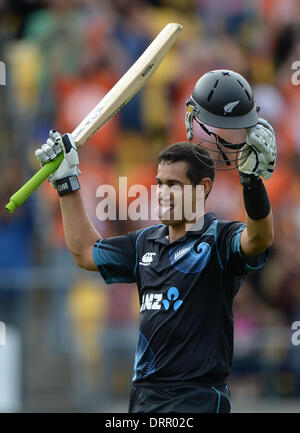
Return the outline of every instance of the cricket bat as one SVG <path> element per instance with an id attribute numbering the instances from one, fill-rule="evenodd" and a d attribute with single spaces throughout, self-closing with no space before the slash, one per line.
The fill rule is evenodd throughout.
<path id="1" fill-rule="evenodd" d="M 182 25 L 175 23 L 168 23 L 138 59 L 106 95 L 102 99 L 96 106 L 82 121 L 71 134 L 73 138 L 77 148 L 79 148 L 100 128 L 126 104 L 145 84 L 155 71 L 175 41 L 179 33 L 182 29 Z M 10 202 L 6 206 L 7 211 L 11 213 L 27 199 L 47 177 L 57 169 L 63 159 L 63 152 L 61 152 L 56 159 L 46 164 L 20 189 L 10 198 Z"/>

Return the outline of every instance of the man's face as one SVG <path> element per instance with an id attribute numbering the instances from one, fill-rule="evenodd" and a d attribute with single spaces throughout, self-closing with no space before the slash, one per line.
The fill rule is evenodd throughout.
<path id="1" fill-rule="evenodd" d="M 195 187 L 186 175 L 187 170 L 189 166 L 187 162 L 183 161 L 179 161 L 177 162 L 163 162 L 159 164 L 156 178 L 157 184 L 157 194 L 158 212 L 160 220 L 167 225 L 175 225 L 187 222 L 193 223 L 194 221 L 202 216 L 203 212 L 199 215 L 199 207 L 202 211 L 204 207 L 204 189 L 202 185 Z M 203 206 L 199 206 L 199 202 L 202 198 L 203 202 Z"/>
<path id="2" fill-rule="evenodd" d="M 235 168 L 237 163 L 239 163 L 239 150 L 246 142 L 247 133 L 246 129 L 223 129 L 209 126 L 202 123 L 194 122 L 194 135 L 195 141 L 201 144 L 209 153 L 211 157 L 215 162 L 215 168 L 223 170 Z M 230 145 L 239 145 L 238 148 L 227 147 L 228 143 Z M 232 163 L 228 165 L 228 161 Z M 221 149 L 222 154 L 219 153 Z"/>

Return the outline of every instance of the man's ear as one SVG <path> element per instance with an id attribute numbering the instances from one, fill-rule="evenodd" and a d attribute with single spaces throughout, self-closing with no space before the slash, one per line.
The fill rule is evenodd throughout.
<path id="1" fill-rule="evenodd" d="M 205 199 L 207 198 L 210 192 L 212 187 L 212 183 L 213 183 L 211 179 L 209 178 L 203 178 L 200 182 L 199 184 L 204 186 L 204 195 Z"/>

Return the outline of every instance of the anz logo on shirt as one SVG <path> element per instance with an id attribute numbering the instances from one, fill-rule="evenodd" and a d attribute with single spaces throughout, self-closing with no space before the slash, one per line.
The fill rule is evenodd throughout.
<path id="1" fill-rule="evenodd" d="M 182 304 L 183 300 L 179 298 L 179 290 L 175 287 L 170 287 L 167 292 L 167 297 L 163 298 L 163 293 L 148 293 L 144 294 L 142 298 L 142 302 L 140 312 L 147 310 L 159 310 L 168 311 L 166 310 L 174 311 L 178 310 Z"/>

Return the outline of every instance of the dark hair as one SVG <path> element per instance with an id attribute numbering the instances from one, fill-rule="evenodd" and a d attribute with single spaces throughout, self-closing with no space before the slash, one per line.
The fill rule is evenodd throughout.
<path id="1" fill-rule="evenodd" d="M 158 156 L 157 160 L 158 164 L 165 162 L 171 163 L 181 161 L 185 161 L 189 164 L 189 168 L 187 170 L 186 175 L 195 186 L 199 184 L 203 178 L 207 177 L 211 179 L 213 183 L 215 176 L 214 162 L 207 151 L 203 148 L 199 146 L 193 146 L 187 142 L 180 142 L 169 146 L 161 152 Z"/>

